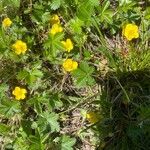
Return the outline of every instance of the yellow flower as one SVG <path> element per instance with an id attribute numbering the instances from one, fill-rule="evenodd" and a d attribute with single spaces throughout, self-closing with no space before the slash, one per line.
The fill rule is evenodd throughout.
<path id="1" fill-rule="evenodd" d="M 12 91 L 12 93 L 15 97 L 16 101 L 17 100 L 25 99 L 27 91 L 26 89 L 18 87 L 14 87 L 16 88 Z"/>
<path id="2" fill-rule="evenodd" d="M 54 24 L 51 29 L 50 32 L 50 34 L 55 35 L 55 34 L 63 31 L 63 28 L 58 24 Z"/>
<path id="3" fill-rule="evenodd" d="M 17 55 L 20 55 L 21 53 L 24 54 L 26 52 L 27 48 L 27 47 L 26 43 L 20 40 L 17 40 L 12 46 L 12 47 Z"/>
<path id="4" fill-rule="evenodd" d="M 95 123 L 99 121 L 99 115 L 96 113 L 92 111 L 91 111 L 87 113 L 86 116 L 87 120 L 91 123 Z"/>
<path id="5" fill-rule="evenodd" d="M 58 15 L 54 14 L 56 15 L 53 15 L 51 19 L 50 20 L 50 21 L 52 25 L 55 24 L 60 24 L 60 20 Z"/>
<path id="6" fill-rule="evenodd" d="M 68 39 L 65 41 L 60 42 L 62 43 L 66 51 L 70 52 L 73 48 L 73 44 L 71 40 L 69 39 Z"/>
<path id="7" fill-rule="evenodd" d="M 12 22 L 10 19 L 10 17 L 9 19 L 8 17 L 4 19 L 2 23 L 3 27 L 5 27 L 6 28 L 11 26 Z"/>
<path id="8" fill-rule="evenodd" d="M 63 64 L 63 66 L 64 70 L 69 72 L 74 70 L 77 69 L 78 65 L 78 63 L 77 62 L 72 60 L 73 59 L 66 59 Z"/>
<path id="9" fill-rule="evenodd" d="M 127 39 L 127 40 L 131 41 L 132 39 L 137 38 L 139 37 L 139 33 L 138 26 L 134 24 L 127 24 L 123 29 L 122 33 Z"/>

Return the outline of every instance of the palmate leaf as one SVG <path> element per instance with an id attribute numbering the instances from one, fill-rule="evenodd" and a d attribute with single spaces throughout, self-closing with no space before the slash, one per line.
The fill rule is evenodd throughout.
<path id="1" fill-rule="evenodd" d="M 94 8 L 97 6 L 99 6 L 99 0 L 88 0 L 86 1 L 85 1 L 79 5 L 79 6 L 77 10 L 77 14 L 78 18 L 82 20 L 83 21 L 90 22 L 91 18 L 91 17 L 94 13 Z"/>
<path id="2" fill-rule="evenodd" d="M 40 118 L 39 118 L 38 122 L 40 129 L 44 131 L 45 130 L 46 130 L 48 126 L 50 126 L 51 132 L 56 132 L 54 131 L 58 132 L 60 129 L 60 128 L 59 124 L 57 120 L 58 120 L 58 115 L 54 113 L 53 113 L 46 112 L 42 113 Z"/>
<path id="3" fill-rule="evenodd" d="M 110 4 L 110 2 L 109 1 L 105 1 L 102 6 L 101 6 L 99 10 L 100 12 L 99 17 L 100 15 L 100 21 L 102 22 L 106 21 L 108 23 L 112 23 L 113 19 L 112 20 L 113 14 L 113 12 L 110 8 L 109 10 Z"/>
<path id="4" fill-rule="evenodd" d="M 88 1 L 92 4 L 91 5 L 95 6 L 99 6 L 99 2 L 100 4 L 99 0 L 90 0 Z"/>
<path id="5" fill-rule="evenodd" d="M 17 101 L 12 101 L 8 99 L 4 99 L 6 100 L 2 99 L 0 103 L 0 114 L 6 117 L 6 118 L 11 117 L 16 113 L 20 112 L 20 103 Z"/>
<path id="6" fill-rule="evenodd" d="M 45 54 L 46 56 L 47 57 L 52 59 L 56 57 L 60 51 L 61 50 L 63 49 L 61 42 L 63 40 L 64 34 L 62 33 L 57 33 L 57 34 L 53 36 L 54 35 L 50 35 L 48 39 L 44 44 L 44 48 L 47 50 Z"/>
<path id="7" fill-rule="evenodd" d="M 74 34 L 80 34 L 82 31 L 82 27 L 84 24 L 84 22 L 77 17 L 73 19 L 71 19 L 68 23 L 69 27 Z"/>
<path id="8" fill-rule="evenodd" d="M 75 85 L 78 87 L 82 87 L 90 85 L 93 85 L 95 82 L 94 78 L 91 76 L 94 71 L 94 68 L 90 66 L 85 62 L 82 62 L 79 67 L 78 69 L 73 72 L 73 75 L 75 79 Z"/>
<path id="9" fill-rule="evenodd" d="M 2 0 L 3 4 L 3 6 L 6 6 L 10 5 L 17 8 L 20 6 L 20 0 Z"/>
<path id="10" fill-rule="evenodd" d="M 29 147 L 29 150 L 45 150 L 45 147 L 43 143 L 42 142 L 42 137 L 38 130 L 36 130 L 35 135 L 30 135 L 29 138 L 29 142 L 31 143 Z"/>
<path id="11" fill-rule="evenodd" d="M 93 13 L 94 9 L 94 8 L 89 2 L 85 2 L 79 6 L 77 12 L 77 14 L 78 18 L 84 21 L 90 21 L 92 13 Z"/>
<path id="12" fill-rule="evenodd" d="M 29 146 L 28 142 L 25 138 L 25 137 L 18 136 L 15 140 L 15 141 L 13 145 L 13 150 L 29 150 Z M 22 133 L 23 133 L 23 132 L 22 131 Z"/>
<path id="13" fill-rule="evenodd" d="M 6 97 L 6 91 L 8 91 L 8 86 L 5 84 L 1 84 L 0 87 L 0 98 Z"/>
<path id="14" fill-rule="evenodd" d="M 122 5 L 132 3 L 132 0 L 119 0 L 119 5 L 122 6 Z"/>
<path id="15" fill-rule="evenodd" d="M 61 141 L 61 150 L 73 150 L 73 147 L 76 142 L 76 139 L 74 138 L 70 138 L 69 136 L 63 135 Z"/>
<path id="16" fill-rule="evenodd" d="M 12 127 L 5 125 L 7 124 L 0 123 L 0 135 L 5 135 L 10 132 L 11 128 Z"/>
<path id="17" fill-rule="evenodd" d="M 0 54 L 2 54 L 6 52 L 7 46 L 6 42 L 5 41 L 5 36 L 2 30 L 0 32 Z"/>
<path id="18" fill-rule="evenodd" d="M 59 0 L 53 0 L 51 4 L 51 9 L 54 10 L 58 9 L 61 5 L 61 2 L 63 1 Z"/>

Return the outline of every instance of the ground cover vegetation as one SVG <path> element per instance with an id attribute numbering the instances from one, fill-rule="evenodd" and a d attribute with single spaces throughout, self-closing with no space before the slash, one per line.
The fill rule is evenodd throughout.
<path id="1" fill-rule="evenodd" d="M 0 0 L 0 106 L 0 149 L 3 150 L 148 150 L 150 146 L 150 40 L 150 0 L 44 0 Z"/>

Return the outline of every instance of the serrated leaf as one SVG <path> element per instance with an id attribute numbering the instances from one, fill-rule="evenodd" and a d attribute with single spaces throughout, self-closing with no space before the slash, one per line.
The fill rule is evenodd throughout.
<path id="1" fill-rule="evenodd" d="M 73 146 L 75 145 L 76 141 L 76 139 L 75 138 L 71 138 L 68 136 L 64 135 L 63 137 L 62 135 L 61 146 L 61 150 L 73 150 Z"/>
<path id="2" fill-rule="evenodd" d="M 56 58 L 56 57 L 60 51 L 61 49 L 62 51 L 63 47 L 61 43 L 62 39 L 63 41 L 64 34 L 63 33 L 59 33 L 54 36 L 49 36 L 49 38 L 44 44 L 44 48 L 47 50 L 46 55 L 47 56 L 52 58 Z"/>
<path id="3" fill-rule="evenodd" d="M 108 9 L 110 5 L 110 1 L 105 1 L 102 6 L 101 10 L 101 14 L 102 13 Z"/>
<path id="4" fill-rule="evenodd" d="M 95 82 L 95 80 L 91 77 L 93 76 L 91 76 L 94 71 L 94 68 L 90 66 L 85 62 L 82 62 L 79 67 L 78 69 L 73 72 L 73 76 L 74 76 L 76 80 L 75 81 L 76 86 L 80 87 L 89 85 L 93 85 Z"/>
<path id="5" fill-rule="evenodd" d="M 41 135 L 37 129 L 34 136 L 32 135 L 29 136 L 29 140 L 31 144 L 30 145 L 29 150 L 44 150 L 45 148 L 43 147 L 45 147 L 43 143 L 42 144 L 42 139 Z"/>
<path id="6" fill-rule="evenodd" d="M 24 140 L 26 139 L 22 139 L 24 138 L 18 136 L 15 140 L 14 144 L 13 145 L 13 149 L 16 150 L 29 150 L 29 144 Z"/>
<path id="7" fill-rule="evenodd" d="M 7 6 L 10 5 L 17 8 L 18 7 L 20 6 L 20 0 L 4 0 L 3 3 L 3 5 Z"/>
<path id="8" fill-rule="evenodd" d="M 7 117 L 11 117 L 16 113 L 20 112 L 20 103 L 17 101 L 13 101 L 6 99 L 4 100 L 2 100 L 0 104 L 0 114 L 5 116 L 7 119 Z"/>
<path id="9" fill-rule="evenodd" d="M 100 20 L 101 22 L 105 22 L 109 23 L 109 24 L 113 22 L 113 18 L 112 20 L 113 14 L 113 12 L 110 8 L 109 10 L 110 4 L 110 2 L 109 1 L 105 1 L 101 7 L 100 7 L 99 11 L 100 15 L 99 13 Z"/>
<path id="10" fill-rule="evenodd" d="M 8 91 L 8 86 L 5 84 L 1 84 L 0 87 L 0 98 L 6 97 L 6 93 L 4 92 Z"/>
<path id="11" fill-rule="evenodd" d="M 57 121 L 59 116 L 57 115 L 58 114 L 45 112 L 41 114 L 42 119 L 38 121 L 40 121 L 40 125 L 42 122 L 43 126 L 45 123 L 45 128 L 48 124 L 49 126 L 50 124 L 51 132 L 56 132 L 54 131 L 58 132 L 60 129 L 60 127 L 58 121 Z"/>
<path id="12" fill-rule="evenodd" d="M 91 5 L 95 6 L 99 6 L 99 2 L 100 4 L 99 0 L 90 0 L 88 1 L 92 4 Z"/>
<path id="13" fill-rule="evenodd" d="M 32 71 L 31 74 L 32 75 L 38 77 L 42 77 L 43 76 L 43 72 L 37 69 L 36 69 Z"/>
<path id="14" fill-rule="evenodd" d="M 10 132 L 11 127 L 5 124 L 1 123 L 0 124 L 0 135 L 5 135 L 9 132 Z"/>
<path id="15" fill-rule="evenodd" d="M 122 6 L 122 5 L 132 3 L 132 1 L 130 0 L 119 0 L 119 5 Z"/>
<path id="16" fill-rule="evenodd" d="M 77 14 L 78 18 L 84 21 L 90 21 L 92 13 L 94 12 L 94 6 L 89 3 L 89 1 L 87 1 L 83 3 L 78 7 L 77 12 Z"/>
<path id="17" fill-rule="evenodd" d="M 79 33 L 79 35 L 82 31 L 82 28 L 81 28 L 84 24 L 84 22 L 78 18 L 77 17 L 73 19 L 71 19 L 68 23 L 68 24 L 72 32 L 76 34 Z"/>
<path id="18" fill-rule="evenodd" d="M 18 73 L 17 78 L 17 79 L 22 80 L 26 78 L 28 75 L 29 77 L 29 72 L 26 70 L 22 70 Z"/>
<path id="19" fill-rule="evenodd" d="M 105 21 L 110 24 L 113 22 L 113 18 L 112 20 L 113 15 L 113 11 L 109 10 L 107 10 L 103 12 L 100 16 L 100 18 L 101 22 Z"/>
<path id="20" fill-rule="evenodd" d="M 51 9 L 54 10 L 58 9 L 61 5 L 61 0 L 53 0 L 51 4 Z"/>

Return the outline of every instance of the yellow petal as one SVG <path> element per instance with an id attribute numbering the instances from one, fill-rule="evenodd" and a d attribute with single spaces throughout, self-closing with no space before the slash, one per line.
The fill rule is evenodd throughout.
<path id="1" fill-rule="evenodd" d="M 25 99 L 25 94 L 22 94 L 20 97 L 20 99 Z"/>
<path id="2" fill-rule="evenodd" d="M 5 28 L 10 26 L 12 24 L 12 20 L 11 22 L 10 17 L 9 19 L 8 17 L 4 19 L 2 23 L 2 24 Z"/>
<path id="3" fill-rule="evenodd" d="M 87 120 L 91 123 L 95 123 L 99 121 L 99 115 L 97 113 L 90 111 L 92 112 L 88 112 L 86 115 Z"/>
<path id="4" fill-rule="evenodd" d="M 28 93 L 27 92 L 27 90 L 25 89 L 21 89 L 21 92 L 24 94 Z"/>
<path id="5" fill-rule="evenodd" d="M 21 99 L 20 95 L 18 96 L 19 95 L 15 96 L 16 101 L 17 100 L 20 100 Z"/>
<path id="6" fill-rule="evenodd" d="M 77 69 L 78 65 L 78 63 L 74 61 L 73 64 L 73 70 Z"/>
<path id="7" fill-rule="evenodd" d="M 19 55 L 21 54 L 21 50 L 20 49 L 16 49 L 15 52 L 18 56 Z"/>
<path id="8" fill-rule="evenodd" d="M 66 51 L 70 52 L 73 48 L 73 44 L 71 40 L 69 39 L 68 39 L 65 41 L 60 42 L 62 43 Z"/>
<path id="9" fill-rule="evenodd" d="M 20 87 L 15 87 L 15 91 L 18 92 L 20 92 Z"/>
<path id="10" fill-rule="evenodd" d="M 64 70 L 69 72 L 75 70 L 77 68 L 78 64 L 77 62 L 72 60 L 73 59 L 66 59 L 63 64 L 63 66 Z"/>
<path id="11" fill-rule="evenodd" d="M 55 24 L 60 24 L 60 20 L 58 15 L 55 14 L 55 16 L 54 14 L 50 21 L 52 25 Z"/>
<path id="12" fill-rule="evenodd" d="M 128 24 L 123 28 L 122 33 L 126 38 L 126 39 L 130 41 L 135 38 L 138 38 L 139 36 L 138 26 L 134 24 Z"/>
<path id="13" fill-rule="evenodd" d="M 24 55 L 25 51 L 26 53 L 27 47 L 26 43 L 20 40 L 17 40 L 12 46 L 13 49 L 17 55 L 20 55 L 22 52 Z"/>
<path id="14" fill-rule="evenodd" d="M 63 28 L 58 24 L 54 24 L 50 30 L 50 34 L 54 35 L 59 32 L 62 32 L 63 30 Z"/>

